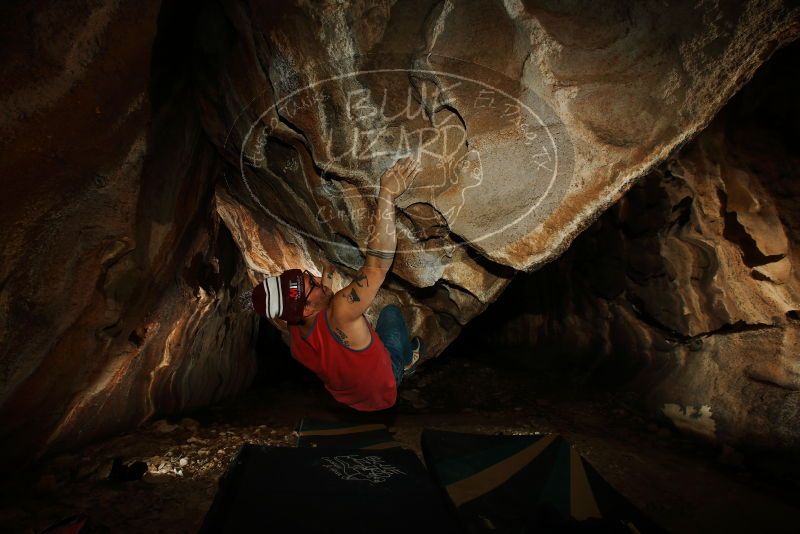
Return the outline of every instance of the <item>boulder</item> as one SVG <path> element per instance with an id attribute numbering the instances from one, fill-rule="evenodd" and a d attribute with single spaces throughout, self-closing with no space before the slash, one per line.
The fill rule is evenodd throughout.
<path id="1" fill-rule="evenodd" d="M 431 357 L 438 354 L 505 289 L 517 271 L 534 271 L 563 254 L 572 240 L 638 180 L 701 129 L 774 50 L 797 36 L 798 11 L 791 2 L 665 3 L 613 3 L 492 1 L 208 2 L 105 1 L 64 4 L 49 0 L 2 8 L 6 90 L 0 102 L 0 173 L 4 178 L 0 250 L 0 440 L 10 466 L 46 451 L 61 449 L 240 392 L 254 379 L 257 320 L 238 306 L 254 282 L 292 266 L 319 270 L 322 260 L 335 262 L 345 283 L 361 264 L 378 177 L 399 155 L 419 154 L 424 169 L 413 189 L 398 200 L 398 253 L 390 276 L 369 317 L 388 302 L 400 303 L 414 332 L 424 337 Z M 786 295 L 792 286 L 791 236 L 769 232 L 781 210 L 760 209 L 760 197 L 748 195 L 752 176 L 745 168 L 725 175 L 721 224 L 747 243 L 749 265 L 719 272 L 750 292 L 755 281 L 773 288 L 704 302 L 664 296 L 666 306 L 709 311 L 701 317 L 650 311 L 656 319 L 693 337 L 739 317 L 761 317 L 785 307 Z M 649 248 L 626 255 L 632 273 L 646 273 L 662 265 Z M 669 258 L 705 267 L 706 245 L 677 247 Z M 604 292 L 619 291 L 620 274 L 604 270 Z M 767 366 L 755 372 L 777 378 L 784 372 Z M 647 301 L 655 289 L 643 284 L 640 296 Z M 706 283 L 678 271 L 693 287 Z M 638 332 L 618 333 L 648 343 Z"/>
<path id="2" fill-rule="evenodd" d="M 500 295 L 516 271 L 533 271 L 562 254 L 575 236 L 622 196 L 635 181 L 700 130 L 775 48 L 797 36 L 798 10 L 776 3 L 762 9 L 748 2 L 712 6 L 617 2 L 593 10 L 588 2 L 442 2 L 282 3 L 278 5 L 227 3 L 200 16 L 203 20 L 226 21 L 225 39 L 206 39 L 201 46 L 200 103 L 205 130 L 226 162 L 226 180 L 216 188 L 218 210 L 244 257 L 253 282 L 295 266 L 319 272 L 323 261 L 334 261 L 347 283 L 363 262 L 379 175 L 397 158 L 407 153 L 420 157 L 423 172 L 398 202 L 398 251 L 389 280 L 367 316 L 373 319 L 386 302 L 400 304 L 413 331 L 427 339 L 430 357 L 440 353 L 466 325 Z M 732 208 L 752 231 L 761 234 L 759 250 L 774 256 L 786 247 L 785 240 L 765 238 L 765 229 L 747 215 L 749 200 L 740 194 Z M 756 267 L 762 277 L 785 278 L 787 263 Z M 631 261 L 647 262 L 645 254 Z"/>

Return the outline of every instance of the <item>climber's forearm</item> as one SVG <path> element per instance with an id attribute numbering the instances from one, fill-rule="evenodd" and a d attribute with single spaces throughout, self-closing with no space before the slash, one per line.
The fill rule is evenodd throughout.
<path id="1" fill-rule="evenodd" d="M 360 318 L 374 300 L 388 273 L 393 261 L 396 247 L 395 199 L 406 191 L 420 169 L 410 157 L 397 162 L 381 176 L 376 208 L 371 221 L 364 265 L 355 275 L 350 284 L 335 294 L 331 304 L 331 324 L 345 325 L 357 321 L 364 321 Z"/>
<path id="2" fill-rule="evenodd" d="M 395 200 L 407 190 L 419 171 L 419 165 L 413 158 L 407 157 L 397 161 L 381 176 L 376 211 L 373 216 L 367 247 L 364 269 L 369 270 L 380 269 L 385 274 L 389 269 L 393 261 L 396 247 Z"/>
<path id="3" fill-rule="evenodd" d="M 370 228 L 370 234 L 367 244 L 365 267 L 375 267 L 387 270 L 391 267 L 395 252 L 396 244 L 395 210 L 394 197 L 387 188 L 381 187 L 378 196 L 377 205 Z"/>
<path id="4" fill-rule="evenodd" d="M 361 316 L 371 304 L 385 280 L 392 263 L 396 245 L 394 203 L 395 196 L 381 187 L 375 212 L 370 223 L 370 232 L 367 244 L 365 262 L 361 269 L 355 273 L 351 283 L 335 294 L 332 304 L 331 321 L 339 326 L 360 320 Z"/>

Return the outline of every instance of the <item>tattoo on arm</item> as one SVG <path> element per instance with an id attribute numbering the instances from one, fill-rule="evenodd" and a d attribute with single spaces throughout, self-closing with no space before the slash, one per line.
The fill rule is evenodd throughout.
<path id="1" fill-rule="evenodd" d="M 335 330 L 335 334 L 339 337 L 339 341 L 344 345 L 350 348 L 350 344 L 347 338 L 347 336 L 340 328 L 336 327 L 333 329 Z"/>
<path id="2" fill-rule="evenodd" d="M 360 302 L 360 299 L 357 293 L 354 288 L 351 288 L 351 291 L 349 295 L 347 295 L 347 298 L 351 304 L 352 303 Z"/>
<path id="3" fill-rule="evenodd" d="M 365 281 L 368 288 L 369 286 L 368 280 L 366 276 L 366 275 L 359 271 L 353 281 L 355 283 L 360 287 L 365 287 L 361 285 L 361 281 Z"/>
<path id="4" fill-rule="evenodd" d="M 394 252 L 385 251 L 372 249 L 368 248 L 366 252 L 367 255 L 377 257 L 381 259 L 392 259 L 394 256 Z"/>

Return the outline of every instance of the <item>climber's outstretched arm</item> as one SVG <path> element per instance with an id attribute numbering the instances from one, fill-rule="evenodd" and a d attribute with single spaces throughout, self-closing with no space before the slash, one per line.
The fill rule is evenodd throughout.
<path id="1" fill-rule="evenodd" d="M 373 216 L 365 254 L 366 258 L 363 266 L 356 274 L 354 280 L 335 295 L 331 304 L 332 308 L 331 313 L 340 323 L 354 321 L 364 313 L 375 297 L 392 265 L 396 248 L 395 201 L 410 185 L 419 172 L 419 165 L 411 157 L 396 162 L 381 178 L 376 210 Z"/>

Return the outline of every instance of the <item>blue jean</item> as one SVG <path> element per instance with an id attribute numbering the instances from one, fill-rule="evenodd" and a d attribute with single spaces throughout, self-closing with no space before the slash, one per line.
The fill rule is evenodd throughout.
<path id="1" fill-rule="evenodd" d="M 412 360 L 412 350 L 407 325 L 399 308 L 395 305 L 390 304 L 383 308 L 380 313 L 375 328 L 377 334 L 390 353 L 393 372 L 398 386 L 402 381 L 404 369 Z"/>

